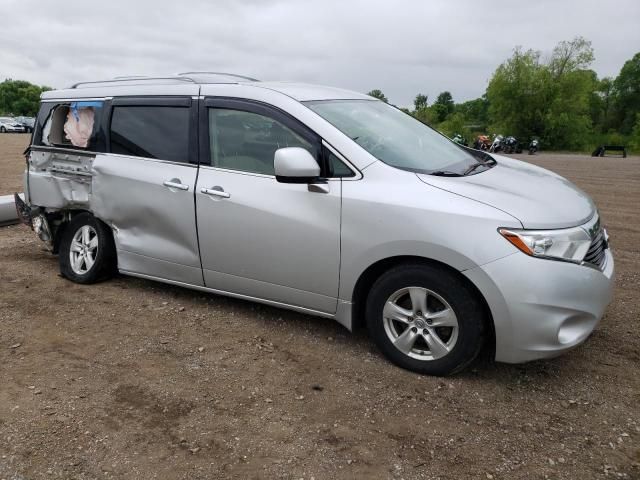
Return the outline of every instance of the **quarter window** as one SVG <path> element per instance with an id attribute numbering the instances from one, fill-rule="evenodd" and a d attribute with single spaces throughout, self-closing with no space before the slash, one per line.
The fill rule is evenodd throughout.
<path id="1" fill-rule="evenodd" d="M 35 139 L 35 144 L 53 147 L 59 147 L 75 149 L 83 149 L 95 151 L 103 151 L 103 142 L 98 140 L 99 125 L 103 101 L 76 101 L 68 103 L 56 105 L 42 104 L 38 119 L 42 119 L 46 114 L 46 119 L 39 130 Z"/>
<path id="2" fill-rule="evenodd" d="M 340 178 L 353 177 L 354 175 L 351 169 L 344 164 L 337 156 L 327 150 L 326 151 L 326 156 L 327 154 L 331 171 L 331 177 L 336 178 Z"/>
<path id="3" fill-rule="evenodd" d="M 298 147 L 305 148 L 315 157 L 316 153 L 314 147 L 305 139 L 278 121 L 263 115 L 246 111 L 218 108 L 210 108 L 209 113 L 209 136 L 210 146 L 211 164 L 216 167 L 255 173 L 274 175 L 274 167 L 273 163 L 275 151 L 280 148 L 291 147 Z"/>
<path id="4" fill-rule="evenodd" d="M 189 129 L 190 111 L 189 107 L 147 106 L 114 106 L 112 115 L 110 135 L 110 148 L 112 153 L 179 162 L 189 162 Z"/>

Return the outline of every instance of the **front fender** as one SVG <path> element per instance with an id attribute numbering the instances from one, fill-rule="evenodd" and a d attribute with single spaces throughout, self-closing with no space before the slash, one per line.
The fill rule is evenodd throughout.
<path id="1" fill-rule="evenodd" d="M 355 286 L 358 280 L 369 267 L 379 262 L 397 257 L 418 257 L 422 259 L 435 261 L 449 266 L 459 271 L 472 269 L 478 266 L 475 262 L 466 256 L 445 246 L 419 241 L 397 240 L 381 244 L 378 244 L 364 251 L 358 251 L 356 255 L 350 258 L 344 258 L 341 267 L 341 277 L 339 293 L 339 298 L 351 301 L 353 297 Z"/>

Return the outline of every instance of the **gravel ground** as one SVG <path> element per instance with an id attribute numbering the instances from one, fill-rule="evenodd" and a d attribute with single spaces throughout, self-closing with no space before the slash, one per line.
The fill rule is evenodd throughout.
<path id="1" fill-rule="evenodd" d="M 557 359 L 514 366 L 481 360 L 459 375 L 445 379 L 420 376 L 399 369 L 382 358 L 362 331 L 352 335 L 333 322 L 273 308 L 126 277 L 91 286 L 74 285 L 58 276 L 57 261 L 24 225 L 0 229 L 0 479 L 75 478 L 156 478 L 160 479 L 265 478 L 543 479 L 640 478 L 640 299 L 637 294 L 640 286 L 640 158 L 604 158 L 543 154 L 519 157 L 566 175 L 595 198 L 611 236 L 617 269 L 615 299 L 588 343 Z M 0 195 L 19 190 L 27 135 L 0 135 Z"/>

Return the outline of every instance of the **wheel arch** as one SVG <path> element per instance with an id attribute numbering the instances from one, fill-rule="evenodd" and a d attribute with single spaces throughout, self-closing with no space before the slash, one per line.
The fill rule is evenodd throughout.
<path id="1" fill-rule="evenodd" d="M 111 232 L 112 230 L 108 224 L 97 217 L 90 210 L 84 209 L 67 209 L 47 214 L 47 218 L 51 227 L 51 223 L 55 223 L 53 234 L 53 247 L 52 251 L 55 255 L 59 253 L 60 243 L 66 229 L 72 219 L 77 215 L 86 213 L 94 217 L 95 220 L 98 221 L 108 227 Z"/>
<path id="2" fill-rule="evenodd" d="M 351 304 L 351 330 L 360 329 L 366 326 L 365 309 L 368 293 L 377 279 L 387 271 L 398 266 L 408 264 L 430 265 L 445 269 L 454 274 L 471 289 L 483 305 L 486 321 L 486 334 L 485 349 L 495 349 L 495 328 L 492 313 L 488 303 L 484 296 L 474 283 L 458 270 L 443 262 L 429 258 L 411 255 L 401 255 L 381 259 L 372 264 L 361 273 L 354 286 Z"/>

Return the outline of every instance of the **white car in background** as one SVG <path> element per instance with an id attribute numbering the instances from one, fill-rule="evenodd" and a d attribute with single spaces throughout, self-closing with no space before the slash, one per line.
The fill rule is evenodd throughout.
<path id="1" fill-rule="evenodd" d="M 5 133 L 10 132 L 21 133 L 25 132 L 25 128 L 19 123 L 14 119 L 10 117 L 0 117 L 0 133 Z"/>
<path id="2" fill-rule="evenodd" d="M 33 132 L 35 122 L 35 118 L 33 117 L 19 116 L 15 118 L 16 122 L 23 126 L 25 133 L 29 133 Z"/>

